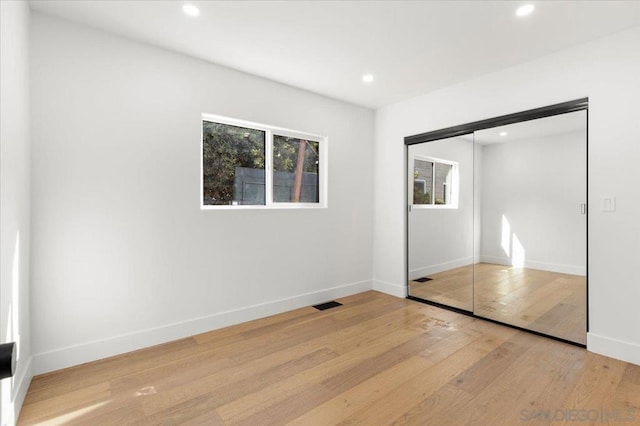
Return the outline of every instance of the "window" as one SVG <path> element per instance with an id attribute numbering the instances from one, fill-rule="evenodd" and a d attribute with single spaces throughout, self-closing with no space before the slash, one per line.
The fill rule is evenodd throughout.
<path id="1" fill-rule="evenodd" d="M 414 156 L 413 161 L 413 200 L 412 204 L 416 206 L 450 208 L 457 208 L 458 196 L 458 190 L 457 186 L 458 178 L 458 163 L 424 156 Z"/>
<path id="2" fill-rule="evenodd" d="M 207 121 L 203 121 L 203 178 L 204 186 L 203 205 L 265 205 L 265 131 Z"/>
<path id="3" fill-rule="evenodd" d="M 269 126 L 203 114 L 202 125 L 202 170 L 201 209 L 228 208 L 257 208 L 274 207 L 279 208 L 326 207 L 326 157 L 327 143 L 326 138 Z"/>
<path id="4" fill-rule="evenodd" d="M 296 202 L 319 203 L 319 142 L 304 139 L 273 135 L 273 198 L 275 202 Z"/>

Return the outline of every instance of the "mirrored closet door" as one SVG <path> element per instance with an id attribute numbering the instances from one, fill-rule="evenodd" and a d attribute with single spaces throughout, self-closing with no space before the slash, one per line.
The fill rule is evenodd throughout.
<path id="1" fill-rule="evenodd" d="M 473 172 L 474 150 L 473 133 L 461 136 L 408 146 L 408 182 L 410 206 L 408 217 L 408 246 L 409 292 L 411 296 L 467 311 L 473 311 L 473 249 L 474 239 Z"/>
<path id="2" fill-rule="evenodd" d="M 407 272 L 409 297 L 581 345 L 586 344 L 587 318 L 587 122 L 586 99 L 427 133 L 407 138 Z"/>

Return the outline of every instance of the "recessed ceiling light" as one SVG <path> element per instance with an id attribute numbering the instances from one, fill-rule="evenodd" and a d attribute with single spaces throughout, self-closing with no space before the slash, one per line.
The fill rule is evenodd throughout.
<path id="1" fill-rule="evenodd" d="M 500 132 L 499 135 L 500 136 L 502 137 L 507 136 L 508 133 L 504 131 L 502 132 Z"/>
<path id="2" fill-rule="evenodd" d="M 195 17 L 200 15 L 200 10 L 195 5 L 191 4 L 184 4 L 182 8 L 184 13 L 189 16 Z"/>
<path id="3" fill-rule="evenodd" d="M 533 4 L 527 4 L 520 7 L 516 10 L 516 15 L 520 17 L 522 17 L 528 15 L 534 11 L 535 7 Z"/>
<path id="4" fill-rule="evenodd" d="M 362 77 L 362 81 L 366 83 L 369 83 L 373 81 L 374 80 L 374 76 L 371 74 L 364 74 Z"/>

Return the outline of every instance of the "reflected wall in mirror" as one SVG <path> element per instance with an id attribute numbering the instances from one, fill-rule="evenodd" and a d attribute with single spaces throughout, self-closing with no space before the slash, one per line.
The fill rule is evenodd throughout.
<path id="1" fill-rule="evenodd" d="M 474 297 L 474 314 L 582 344 L 586 344 L 586 119 L 586 111 L 579 111 L 477 131 L 474 135 L 476 146 L 476 177 L 475 194 L 480 206 L 480 253 L 475 266 Z"/>
<path id="2" fill-rule="evenodd" d="M 474 256 L 473 219 L 473 169 L 474 147 L 472 134 L 408 146 L 408 198 L 410 206 L 408 217 L 408 260 L 409 296 L 469 311 L 473 311 L 473 260 Z"/>

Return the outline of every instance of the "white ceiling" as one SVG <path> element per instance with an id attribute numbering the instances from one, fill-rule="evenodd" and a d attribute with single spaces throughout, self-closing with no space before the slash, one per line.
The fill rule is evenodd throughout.
<path id="1" fill-rule="evenodd" d="M 188 1 L 200 7 L 201 13 L 197 19 L 183 15 L 181 8 L 185 1 L 161 1 L 31 0 L 32 9 L 78 22 L 124 36 L 352 103 L 375 108 L 412 97 L 520 63 L 640 24 L 640 1 L 532 1 L 537 8 L 529 17 L 515 17 L 515 9 L 526 1 L 220 1 Z M 362 83 L 361 75 L 372 72 L 376 80 L 369 84 Z"/>

